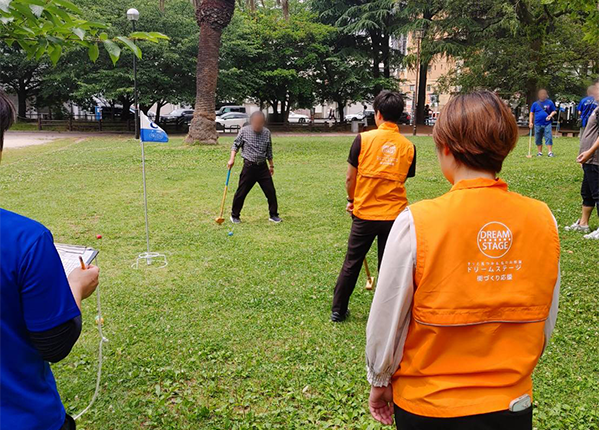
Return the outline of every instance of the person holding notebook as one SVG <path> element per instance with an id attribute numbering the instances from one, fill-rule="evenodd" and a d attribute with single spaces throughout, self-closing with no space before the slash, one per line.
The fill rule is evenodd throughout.
<path id="1" fill-rule="evenodd" d="M 90 296 L 98 284 L 99 269 L 93 266 L 73 270 L 67 279 L 50 231 L 38 222 L 4 209 L 0 208 L 0 236 L 2 240 L 0 255 L 0 383 L 2 393 L 0 400 L 0 430 L 26 429 L 31 430 L 75 430 L 75 422 L 65 412 L 48 362 L 57 362 L 66 357 L 77 340 L 81 331 L 81 301 Z M 15 117 L 14 106 L 0 89 L 0 160 L 2 152 L 4 133 L 11 125 Z"/>

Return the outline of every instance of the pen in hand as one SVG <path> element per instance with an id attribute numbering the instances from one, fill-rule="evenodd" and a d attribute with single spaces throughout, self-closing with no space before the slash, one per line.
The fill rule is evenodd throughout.
<path id="1" fill-rule="evenodd" d="M 82 270 L 86 270 L 86 266 L 81 256 L 79 256 L 79 260 L 81 265 L 81 268 Z"/>

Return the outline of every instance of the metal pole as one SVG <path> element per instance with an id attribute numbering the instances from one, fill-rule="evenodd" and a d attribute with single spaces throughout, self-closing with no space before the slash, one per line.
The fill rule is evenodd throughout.
<path id="1" fill-rule="evenodd" d="M 137 58 L 135 54 L 133 54 L 133 61 L 134 83 L 134 109 L 135 131 L 135 138 L 138 139 L 140 138 L 139 121 L 138 101 L 137 78 Z M 134 33 L 136 30 L 136 25 L 135 21 L 131 21 Z"/>
<path id="2" fill-rule="evenodd" d="M 416 136 L 417 132 L 417 107 L 418 99 L 419 83 L 420 67 L 421 69 L 420 61 L 421 39 L 421 30 L 416 30 L 417 42 L 417 66 L 416 73 L 415 86 L 413 106 L 413 136 Z"/>
<path id="3" fill-rule="evenodd" d="M 146 184 L 145 161 L 144 143 L 145 142 L 141 141 L 142 163 L 143 188 L 144 199 L 144 203 L 145 223 L 146 235 L 147 253 L 150 253 L 149 227 L 148 214 L 147 191 Z M 151 260 L 147 258 L 147 265 L 151 264 Z"/>

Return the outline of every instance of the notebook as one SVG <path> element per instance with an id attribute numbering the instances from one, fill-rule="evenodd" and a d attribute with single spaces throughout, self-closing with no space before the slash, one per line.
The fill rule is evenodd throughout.
<path id="1" fill-rule="evenodd" d="M 83 246 L 55 243 L 55 246 L 58 252 L 66 274 L 67 278 L 74 269 L 81 266 L 79 259 L 80 255 L 87 266 L 96 258 L 98 251 L 92 248 Z"/>

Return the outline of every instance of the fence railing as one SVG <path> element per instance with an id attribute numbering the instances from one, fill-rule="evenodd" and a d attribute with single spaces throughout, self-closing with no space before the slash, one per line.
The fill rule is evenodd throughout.
<path id="1" fill-rule="evenodd" d="M 54 131 L 58 130 L 77 131 L 83 132 L 88 131 L 92 131 L 122 133 L 133 133 L 135 129 L 133 117 L 127 120 L 113 119 L 105 119 L 99 120 L 91 119 L 88 115 L 86 118 L 70 117 L 63 119 L 49 119 L 38 116 L 35 120 L 29 119 L 28 122 L 36 124 L 38 130 L 49 130 Z M 351 130 L 351 123 L 332 122 L 327 121 L 323 122 L 279 123 L 268 122 L 268 126 L 271 131 L 276 132 L 347 132 Z M 159 121 L 159 125 L 168 133 L 178 134 L 179 133 L 187 133 L 189 128 L 189 124 L 182 121 Z M 229 125 L 231 126 L 219 127 L 218 131 L 223 134 L 236 134 L 241 127 L 238 125 Z"/>

